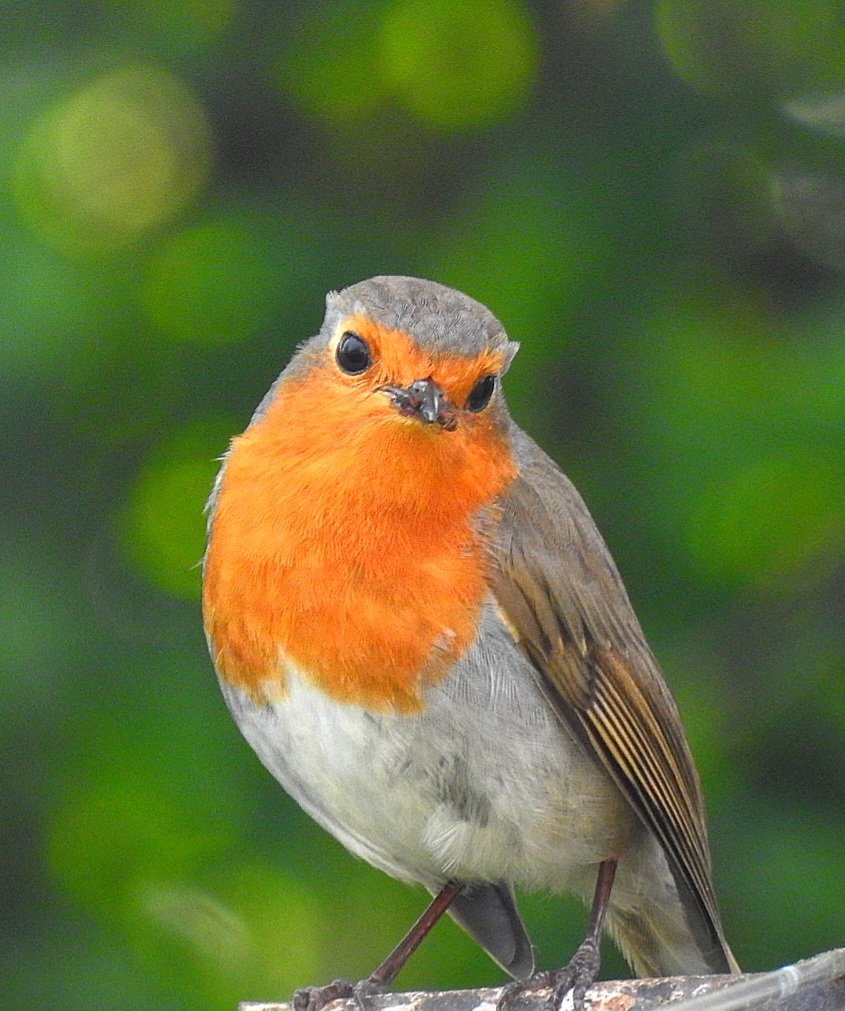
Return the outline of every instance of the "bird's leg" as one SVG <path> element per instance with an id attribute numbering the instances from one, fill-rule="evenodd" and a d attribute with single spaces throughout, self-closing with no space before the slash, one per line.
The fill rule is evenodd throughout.
<path id="1" fill-rule="evenodd" d="M 430 930 L 446 911 L 463 887 L 461 883 L 450 881 L 441 889 L 401 941 L 367 979 L 368 983 L 379 989 L 387 989 Z"/>
<path id="2" fill-rule="evenodd" d="M 366 1011 L 366 999 L 372 995 L 385 992 L 411 956 L 463 887 L 461 883 L 449 880 L 437 894 L 400 942 L 371 974 L 353 985 L 343 980 L 336 980 L 322 987 L 305 987 L 296 991 L 293 1000 L 294 1011 L 319 1011 L 332 1001 L 342 998 L 353 998 L 361 1011 Z"/>
<path id="3" fill-rule="evenodd" d="M 504 988 L 497 1004 L 497 1011 L 511 1011 L 516 997 L 529 985 L 549 986 L 552 990 L 547 1006 L 547 1011 L 558 1011 L 567 992 L 572 991 L 573 1006 L 576 1011 L 584 1011 L 584 1000 L 586 992 L 598 974 L 600 966 L 600 951 L 601 937 L 617 865 L 616 859 L 602 861 L 599 867 L 588 923 L 586 936 L 564 968 L 537 973 L 529 980 L 518 981 L 510 984 Z"/>
<path id="4" fill-rule="evenodd" d="M 549 972 L 549 982 L 553 988 L 549 1004 L 550 1011 L 557 1011 L 567 991 L 572 990 L 573 1007 L 578 1011 L 583 1011 L 586 991 L 591 986 L 599 972 L 601 959 L 600 944 L 606 913 L 617 866 L 616 860 L 605 860 L 600 864 L 585 938 L 564 968 Z"/>

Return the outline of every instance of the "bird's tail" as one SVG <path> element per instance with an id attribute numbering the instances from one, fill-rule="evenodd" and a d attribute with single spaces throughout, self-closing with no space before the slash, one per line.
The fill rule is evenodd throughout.
<path id="1" fill-rule="evenodd" d="M 736 973 L 739 967 L 725 939 L 721 923 L 704 913 L 691 892 L 676 881 L 661 847 L 649 833 L 635 852 L 620 862 L 611 896 L 607 919 L 608 931 L 639 977 Z"/>
<path id="2" fill-rule="evenodd" d="M 460 893 L 453 901 L 449 911 L 451 917 L 471 935 L 502 968 L 515 978 L 522 979 L 529 977 L 535 969 L 531 944 L 516 907 L 513 892 L 509 885 L 500 882 L 471 885 Z"/>

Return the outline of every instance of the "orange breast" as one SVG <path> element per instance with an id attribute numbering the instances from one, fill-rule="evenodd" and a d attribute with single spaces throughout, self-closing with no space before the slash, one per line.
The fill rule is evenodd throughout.
<path id="1" fill-rule="evenodd" d="M 233 441 L 217 499 L 206 560 L 204 587 L 204 618 L 220 675 L 260 700 L 284 691 L 285 663 L 292 661 L 330 696 L 371 708 L 412 711 L 421 705 L 421 688 L 443 676 L 472 642 L 486 588 L 486 553 L 478 519 L 495 522 L 492 504 L 515 474 L 509 445 L 492 419 L 480 416 L 450 432 L 397 416 L 383 396 L 338 383 L 328 368 L 316 365 L 306 376 L 285 381 L 263 419 Z"/>

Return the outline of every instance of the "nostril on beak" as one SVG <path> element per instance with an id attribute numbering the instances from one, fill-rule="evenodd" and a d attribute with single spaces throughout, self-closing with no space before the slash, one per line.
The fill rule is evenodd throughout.
<path id="1" fill-rule="evenodd" d="M 380 389 L 390 397 L 394 407 L 404 416 L 417 418 L 427 424 L 437 424 L 448 432 L 453 430 L 458 426 L 454 410 L 445 398 L 441 389 L 431 378 L 415 380 L 406 387 L 386 385 Z"/>

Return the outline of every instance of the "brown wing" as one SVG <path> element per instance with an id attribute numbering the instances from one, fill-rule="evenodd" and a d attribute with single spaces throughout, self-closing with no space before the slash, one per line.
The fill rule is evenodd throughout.
<path id="1" fill-rule="evenodd" d="M 646 642 L 613 561 L 579 494 L 557 467 L 520 429 L 511 432 L 521 473 L 502 501 L 502 530 L 494 549 L 493 592 L 520 646 L 538 672 L 551 703 L 588 750 L 601 761 L 645 824 L 655 833 L 671 863 L 681 894 L 687 893 L 703 919 L 715 959 L 714 971 L 731 968 L 732 958 L 724 941 L 712 880 L 703 801 L 699 782 L 674 702 Z"/>

